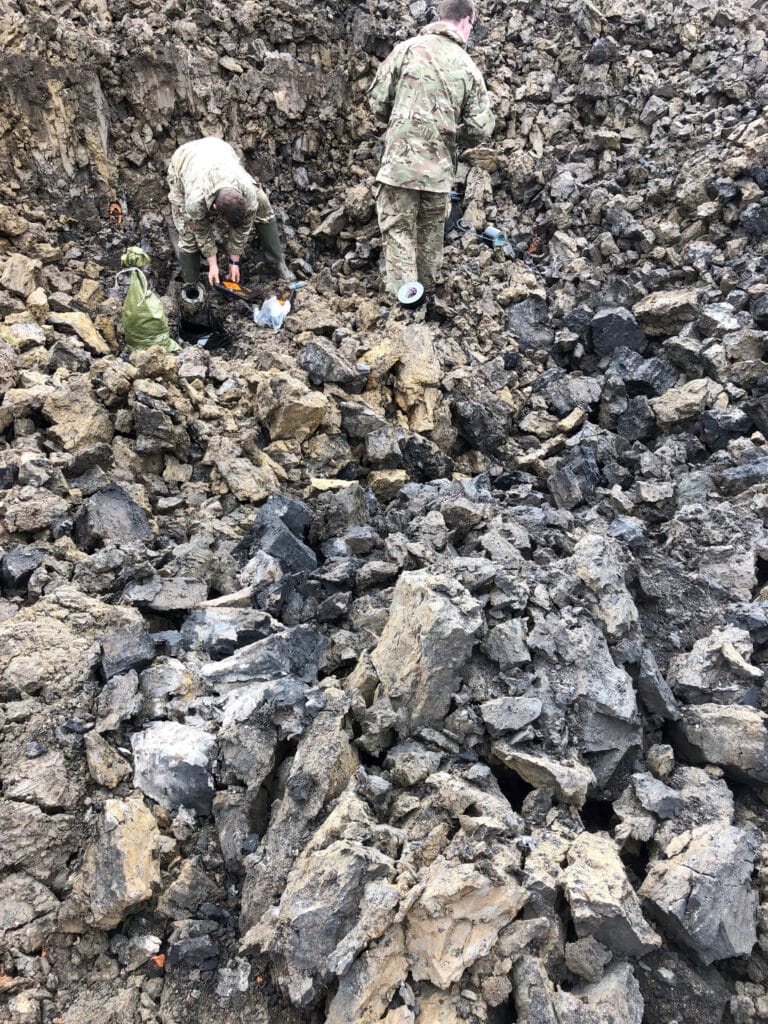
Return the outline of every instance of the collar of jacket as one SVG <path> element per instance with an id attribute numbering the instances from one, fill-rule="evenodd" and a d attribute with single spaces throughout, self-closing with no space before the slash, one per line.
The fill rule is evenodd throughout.
<path id="1" fill-rule="evenodd" d="M 464 48 L 466 45 L 465 41 L 457 29 L 447 22 L 443 21 L 439 21 L 430 24 L 421 29 L 419 34 L 440 34 L 446 36 Z"/>

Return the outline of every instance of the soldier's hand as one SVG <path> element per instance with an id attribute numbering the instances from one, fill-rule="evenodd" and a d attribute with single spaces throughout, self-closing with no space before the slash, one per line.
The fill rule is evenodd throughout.
<path id="1" fill-rule="evenodd" d="M 239 259 L 235 260 L 230 257 L 228 268 L 227 276 L 229 280 L 235 283 L 239 283 L 240 279 L 240 268 Z"/>
<path id="2" fill-rule="evenodd" d="M 218 264 L 215 257 L 209 261 L 208 278 L 209 285 L 212 287 L 219 284 L 220 280 Z"/>

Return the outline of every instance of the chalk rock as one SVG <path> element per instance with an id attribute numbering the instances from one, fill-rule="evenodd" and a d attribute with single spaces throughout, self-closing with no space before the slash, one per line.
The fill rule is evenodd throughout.
<path id="1" fill-rule="evenodd" d="M 519 750 L 502 739 L 493 745 L 493 753 L 504 764 L 535 788 L 542 788 L 564 803 L 580 807 L 586 802 L 588 789 L 596 783 L 594 773 L 587 767 L 580 764 L 568 763 L 561 759 Z"/>
<path id="2" fill-rule="evenodd" d="M 461 674 L 468 663 L 483 622 L 480 607 L 463 586 L 451 578 L 422 571 L 403 573 L 397 582 L 387 623 L 371 659 L 380 681 L 375 701 L 388 701 L 397 714 L 397 732 L 402 737 L 425 725 L 440 727 L 449 709 L 451 696 L 461 686 Z"/>
<path id="3" fill-rule="evenodd" d="M 640 956 L 661 945 L 661 939 L 644 919 L 639 901 L 629 881 L 613 840 L 606 834 L 584 832 L 576 839 L 568 851 L 569 864 L 563 873 L 563 883 L 578 937 L 592 936 L 617 956 Z"/>
<path id="4" fill-rule="evenodd" d="M 678 725 L 678 739 L 682 743 L 683 751 L 699 762 L 719 765 L 730 775 L 740 781 L 756 783 L 760 785 L 768 785 L 768 733 L 766 729 L 767 715 L 756 708 L 743 705 L 722 706 L 710 703 L 686 708 Z"/>
<path id="5" fill-rule="evenodd" d="M 440 857 L 430 867 L 422 893 L 408 914 L 407 921 L 406 951 L 412 974 L 416 980 L 427 979 L 441 989 L 446 989 L 461 978 L 464 971 L 476 960 L 491 950 L 501 929 L 511 922 L 526 903 L 526 891 L 511 878 L 501 884 L 495 883 L 473 864 L 452 864 Z"/>
<path id="6" fill-rule="evenodd" d="M 160 838 L 160 833 L 152 813 L 145 805 L 140 795 L 134 794 L 124 800 L 106 800 L 97 838 L 86 851 L 81 875 L 75 885 L 76 893 L 87 900 L 86 918 L 95 928 L 112 929 L 121 921 L 129 909 L 149 899 L 160 880 L 160 868 L 157 854 Z"/>
<path id="7" fill-rule="evenodd" d="M 696 320 L 702 305 L 699 291 L 693 288 L 655 292 L 651 293 L 634 305 L 632 311 L 644 332 L 652 336 L 672 336 L 688 323 Z"/>

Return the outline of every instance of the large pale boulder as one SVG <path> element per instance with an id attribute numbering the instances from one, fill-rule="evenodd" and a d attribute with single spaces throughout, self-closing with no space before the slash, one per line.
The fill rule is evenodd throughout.
<path id="1" fill-rule="evenodd" d="M 417 980 L 427 980 L 443 990 L 458 980 L 469 966 L 492 949 L 502 928 L 511 922 L 527 901 L 527 892 L 511 878 L 502 883 L 493 881 L 473 864 L 451 864 L 441 856 L 430 867 L 423 890 L 407 917 L 406 949 L 412 975 Z"/>
<path id="2" fill-rule="evenodd" d="M 397 717 L 396 730 L 401 737 L 423 726 L 441 727 L 450 706 L 451 697 L 461 685 L 462 677 L 482 628 L 483 618 L 479 604 L 460 583 L 448 577 L 424 571 L 402 573 L 397 582 L 388 620 L 377 646 L 371 654 L 371 660 L 380 680 L 375 701 L 389 701 Z"/>
<path id="3" fill-rule="evenodd" d="M 160 833 L 151 811 L 146 807 L 140 794 L 135 793 L 124 800 L 106 800 L 97 838 L 86 852 L 80 876 L 75 880 L 74 899 L 85 902 L 85 920 L 96 928 L 112 929 L 121 921 L 129 909 L 149 899 L 160 882 L 160 871 L 158 855 Z"/>
<path id="4" fill-rule="evenodd" d="M 577 934 L 580 938 L 592 936 L 615 954 L 621 956 L 639 956 L 661 946 L 661 939 L 644 919 L 640 903 L 627 877 L 615 843 L 607 834 L 583 832 L 572 844 L 568 852 L 568 866 L 563 873 L 564 891 L 570 907 Z"/>

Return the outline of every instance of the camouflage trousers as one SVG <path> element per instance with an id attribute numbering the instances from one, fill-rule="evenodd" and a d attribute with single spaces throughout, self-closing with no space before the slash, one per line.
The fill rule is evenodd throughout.
<path id="1" fill-rule="evenodd" d="M 377 183 L 377 213 L 384 249 L 387 291 L 394 293 L 407 281 L 419 280 L 428 291 L 434 288 L 443 258 L 444 226 L 450 198 L 447 193 L 430 192 L 393 186 L 385 183 Z"/>

